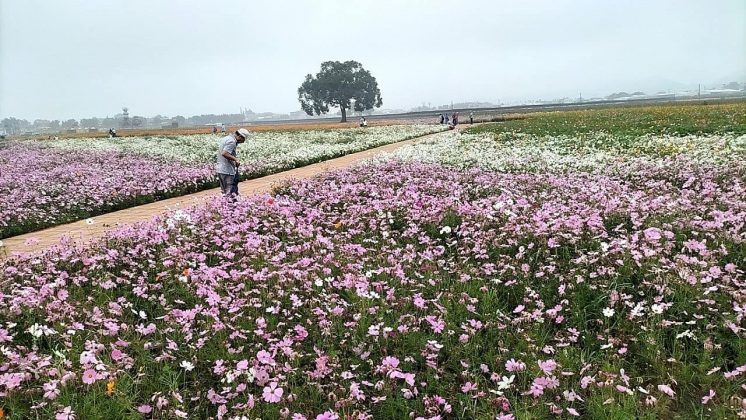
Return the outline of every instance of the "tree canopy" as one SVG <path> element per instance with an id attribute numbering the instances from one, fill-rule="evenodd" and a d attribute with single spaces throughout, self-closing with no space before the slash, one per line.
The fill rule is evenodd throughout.
<path id="1" fill-rule="evenodd" d="M 329 112 L 329 107 L 339 107 L 342 114 L 342 122 L 346 122 L 346 110 L 351 109 L 360 112 L 382 106 L 381 94 L 376 79 L 356 61 L 327 61 L 322 63 L 320 72 L 315 75 L 308 74 L 298 90 L 299 99 L 302 109 L 309 115 L 320 115 Z"/>

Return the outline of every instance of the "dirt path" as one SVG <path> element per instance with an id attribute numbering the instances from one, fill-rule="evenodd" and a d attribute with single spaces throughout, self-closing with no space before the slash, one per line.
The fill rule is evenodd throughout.
<path id="1" fill-rule="evenodd" d="M 85 220 L 57 226 L 34 232 L 4 239 L 2 248 L 0 248 L 0 259 L 11 256 L 15 253 L 22 253 L 39 251 L 58 243 L 62 237 L 68 237 L 77 243 L 84 244 L 100 236 L 107 230 L 123 225 L 146 221 L 157 215 L 176 209 L 191 207 L 219 194 L 219 187 L 192 194 L 159 201 L 94 217 L 92 223 Z M 239 188 L 241 195 L 248 195 L 268 192 L 276 184 L 289 179 L 308 178 L 323 172 L 347 167 L 382 153 L 394 151 L 399 148 L 434 136 L 438 133 L 378 147 L 283 172 L 241 182 Z M 468 125 L 463 125 L 459 128 L 468 128 Z"/>

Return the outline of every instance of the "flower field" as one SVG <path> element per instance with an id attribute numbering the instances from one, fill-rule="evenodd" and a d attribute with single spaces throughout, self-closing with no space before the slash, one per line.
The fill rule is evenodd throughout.
<path id="1" fill-rule="evenodd" d="M 736 130 L 678 133 L 635 132 L 639 119 L 630 116 L 630 127 L 601 133 L 506 132 L 503 125 L 481 126 L 475 134 L 444 133 L 364 165 L 282 185 L 271 195 L 244 197 L 234 204 L 221 199 L 139 225 L 110 232 L 106 238 L 84 249 L 62 245 L 47 252 L 0 263 L 0 408 L 8 418 L 273 418 L 304 419 L 589 418 L 746 418 L 746 138 Z M 672 122 L 697 109 L 672 107 L 665 111 Z M 730 121 L 734 108 L 704 109 Z M 550 124 L 537 116 L 535 124 Z"/>
<path id="2" fill-rule="evenodd" d="M 213 166 L 219 137 L 210 135 L 167 137 L 129 137 L 110 139 L 73 139 L 45 142 L 0 142 L 0 238 L 11 236 L 169 197 L 186 194 L 217 186 Z M 351 129 L 256 133 L 237 149 L 243 164 L 241 171 L 243 178 L 252 178 L 293 168 L 437 131 L 441 127 L 420 126 L 386 126 L 363 129 Z"/>

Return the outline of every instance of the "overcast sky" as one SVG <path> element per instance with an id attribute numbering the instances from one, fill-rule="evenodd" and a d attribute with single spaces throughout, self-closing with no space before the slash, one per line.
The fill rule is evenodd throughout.
<path id="1" fill-rule="evenodd" d="M 520 100 L 602 95 L 621 90 L 634 91 L 731 80 L 746 81 L 746 0 L 641 0 L 617 1 L 579 0 L 480 0 L 458 1 L 424 0 L 274 0 L 270 1 L 104 0 L 0 0 L 0 117 L 60 119 L 114 115 L 127 105 L 132 115 L 185 115 L 238 112 L 241 106 L 257 111 L 287 112 L 299 109 L 296 90 L 307 73 L 316 73 L 324 60 L 357 60 L 377 78 L 385 108 L 407 108 L 426 103 L 434 105 L 467 101 L 511 102 Z"/>

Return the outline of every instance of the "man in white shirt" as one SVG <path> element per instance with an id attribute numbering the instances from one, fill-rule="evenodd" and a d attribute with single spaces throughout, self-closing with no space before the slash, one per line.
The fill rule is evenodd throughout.
<path id="1" fill-rule="evenodd" d="M 216 170 L 219 178 L 221 190 L 224 195 L 238 195 L 238 187 L 236 182 L 237 168 L 240 163 L 236 156 L 236 151 L 237 145 L 245 142 L 249 135 L 249 130 L 242 128 L 232 134 L 221 138 L 217 155 Z"/>

